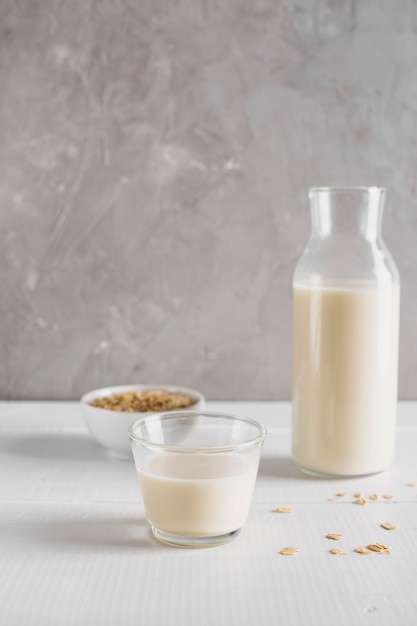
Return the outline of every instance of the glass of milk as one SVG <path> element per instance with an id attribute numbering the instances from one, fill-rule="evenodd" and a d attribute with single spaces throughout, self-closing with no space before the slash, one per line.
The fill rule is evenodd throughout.
<path id="1" fill-rule="evenodd" d="M 385 189 L 373 187 L 336 188 L 325 187 L 310 189 L 312 228 L 311 237 L 295 269 L 293 284 L 293 413 L 292 446 L 294 460 L 302 470 L 318 475 L 347 477 L 373 474 L 389 467 L 394 457 L 396 417 L 400 288 L 397 268 L 381 236 L 381 225 L 385 194 Z"/>
<path id="2" fill-rule="evenodd" d="M 177 546 L 190 547 L 204 547 L 226 543 L 237 537 L 248 516 L 259 464 L 262 446 L 266 433 L 262 425 L 252 419 L 223 414 L 194 411 L 171 411 L 142 418 L 130 426 L 129 433 L 134 459 L 141 487 L 146 514 L 154 535 L 160 541 Z"/>

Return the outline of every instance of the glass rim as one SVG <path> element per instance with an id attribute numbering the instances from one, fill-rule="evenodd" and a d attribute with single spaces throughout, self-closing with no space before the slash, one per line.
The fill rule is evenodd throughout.
<path id="1" fill-rule="evenodd" d="M 205 411 L 178 410 L 178 411 L 161 412 L 146 416 L 137 420 L 128 427 L 128 435 L 131 442 L 138 443 L 148 448 L 159 450 L 164 450 L 174 452 L 198 452 L 211 453 L 238 450 L 256 445 L 263 442 L 267 433 L 266 428 L 259 422 L 251 418 L 226 413 Z M 187 446 L 154 442 L 139 436 L 135 433 L 135 429 L 143 424 L 155 421 L 169 420 L 180 417 L 190 418 L 199 416 L 214 418 L 224 418 L 231 421 L 237 421 L 246 423 L 256 428 L 258 432 L 257 436 L 238 443 L 221 445 L 222 446 Z"/>
<path id="2" fill-rule="evenodd" d="M 386 188 L 381 186 L 350 186 L 314 186 L 309 188 L 309 193 L 332 192 L 361 192 L 376 193 L 376 192 L 384 194 L 386 193 Z"/>

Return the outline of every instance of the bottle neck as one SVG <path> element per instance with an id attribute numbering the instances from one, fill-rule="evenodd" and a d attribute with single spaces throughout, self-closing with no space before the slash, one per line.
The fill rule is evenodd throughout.
<path id="1" fill-rule="evenodd" d="M 385 197 L 385 189 L 376 187 L 324 187 L 310 189 L 309 195 L 311 210 L 313 236 L 324 237 L 335 235 L 349 237 L 360 237 L 369 240 L 376 240 L 380 235 L 381 226 Z"/>

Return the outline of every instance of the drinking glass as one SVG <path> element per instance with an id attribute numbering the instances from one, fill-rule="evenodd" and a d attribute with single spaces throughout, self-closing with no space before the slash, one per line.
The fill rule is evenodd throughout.
<path id="1" fill-rule="evenodd" d="M 252 419 L 232 415 L 199 411 L 177 411 L 144 417 L 130 426 L 129 433 L 134 459 L 141 487 L 146 514 L 154 535 L 159 540 L 169 544 L 186 547 L 203 547 L 222 544 L 237 537 L 247 518 L 249 512 L 260 459 L 262 445 L 266 434 L 264 427 Z"/>

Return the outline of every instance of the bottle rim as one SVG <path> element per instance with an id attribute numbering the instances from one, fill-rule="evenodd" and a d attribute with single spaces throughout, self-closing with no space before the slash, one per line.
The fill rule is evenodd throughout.
<path id="1" fill-rule="evenodd" d="M 314 186 L 309 188 L 309 193 L 328 192 L 352 192 L 359 191 L 357 192 L 382 193 L 386 193 L 386 188 L 378 186 L 318 186 L 316 187 Z"/>

